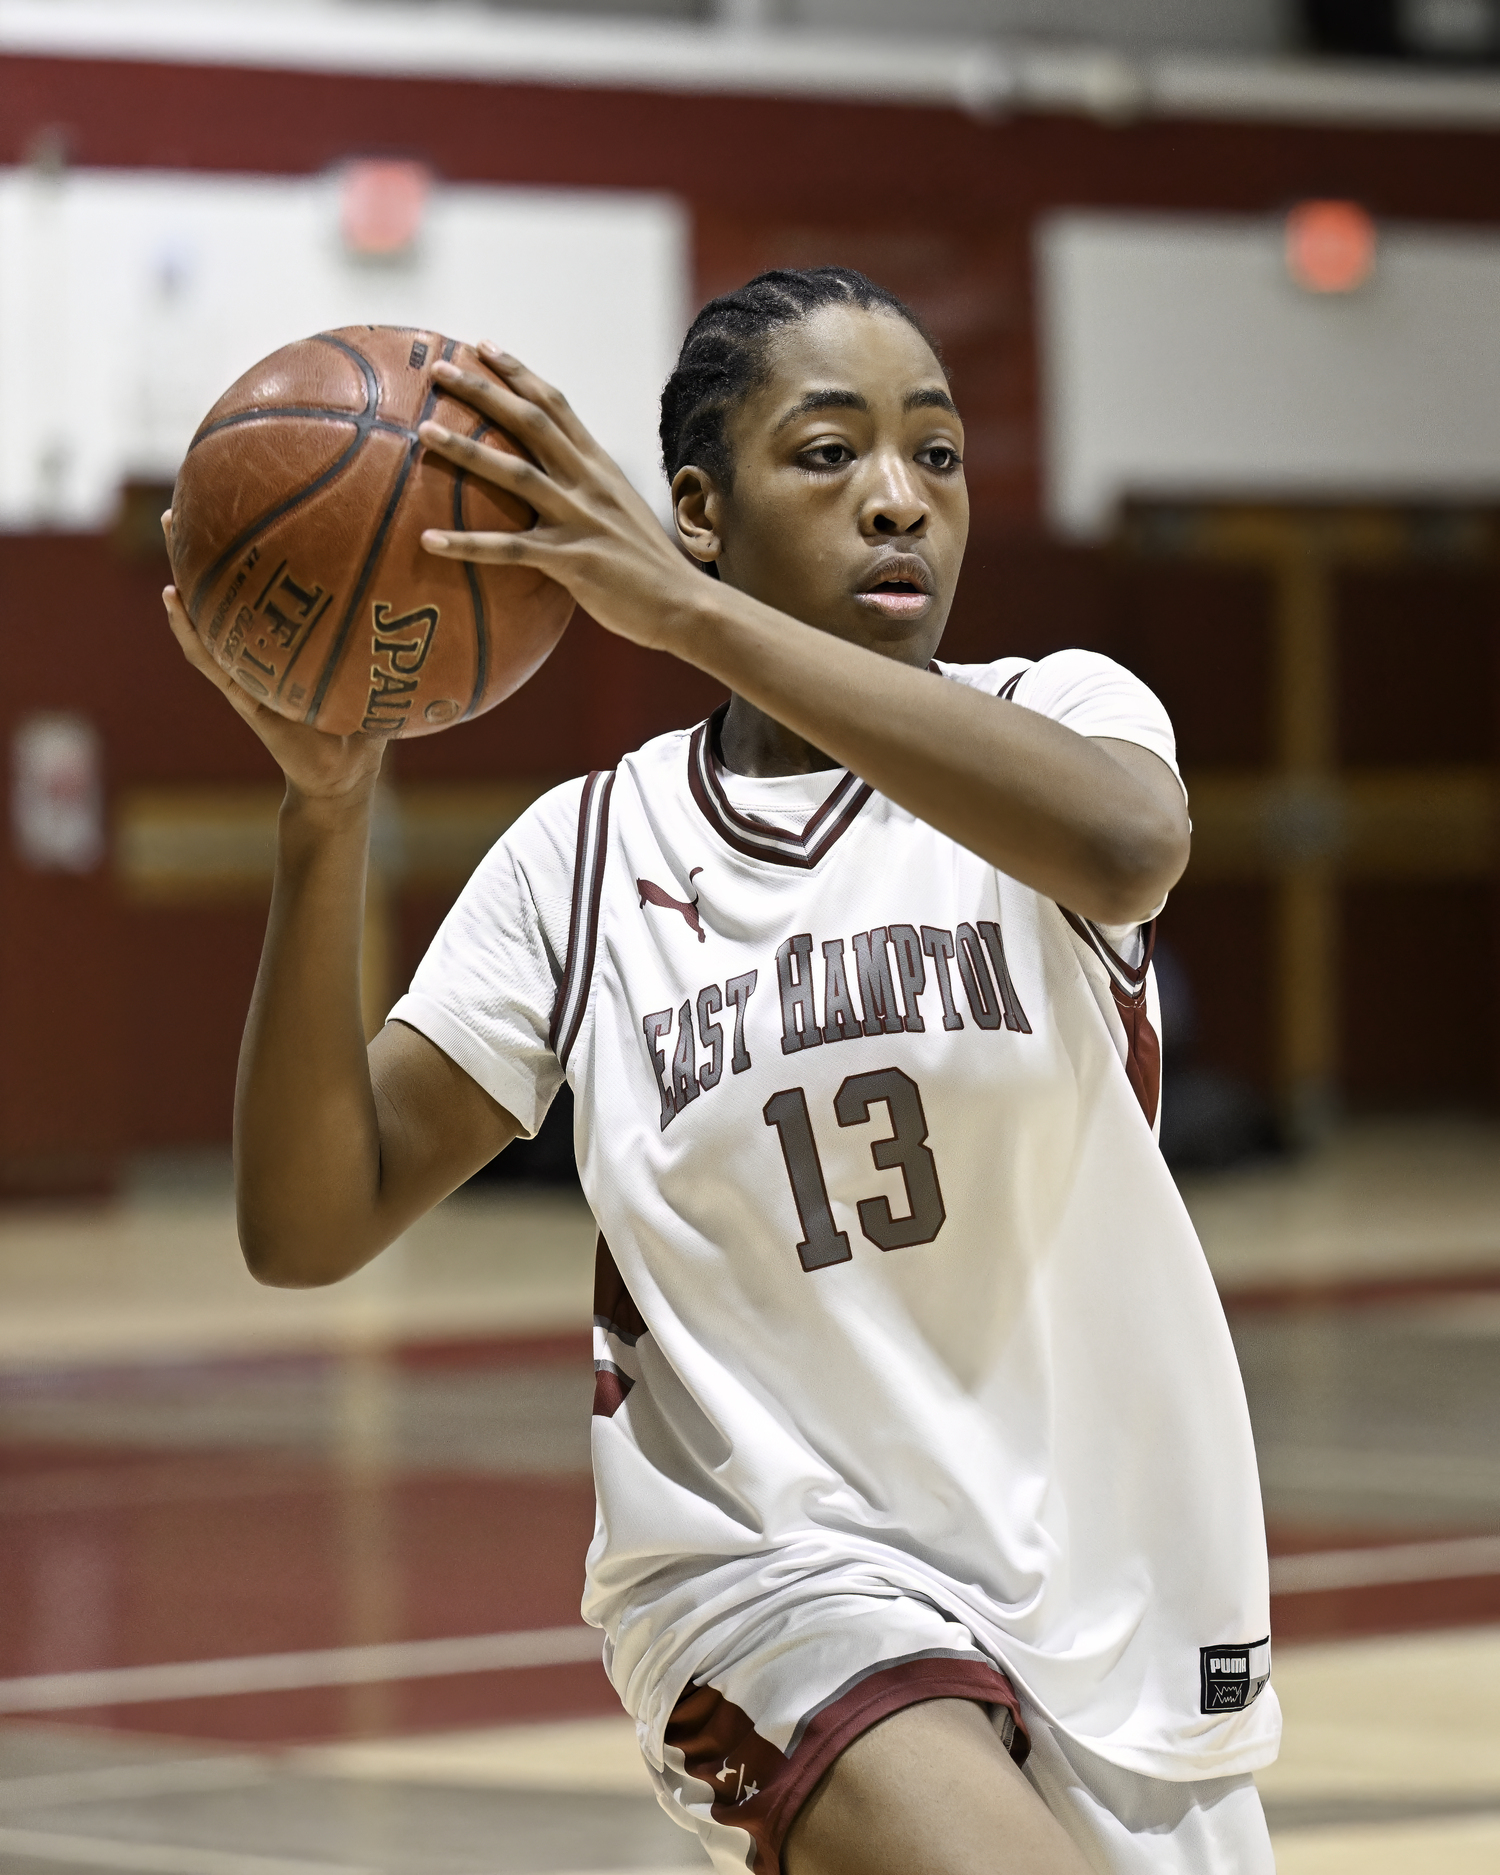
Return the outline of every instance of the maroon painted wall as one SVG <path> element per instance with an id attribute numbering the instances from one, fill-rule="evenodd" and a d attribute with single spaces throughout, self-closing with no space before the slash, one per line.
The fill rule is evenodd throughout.
<path id="1" fill-rule="evenodd" d="M 1270 750 L 1266 592 L 1251 576 L 1135 565 L 1042 537 L 1031 240 L 1037 214 L 1067 204 L 1267 212 L 1305 194 L 1355 194 L 1382 215 L 1500 223 L 1498 140 L 1478 133 L 1343 130 L 1160 121 L 1111 128 L 1064 116 L 985 122 L 942 109 L 0 57 L 0 163 L 22 160 L 42 132 L 62 130 L 76 164 L 288 173 L 313 172 L 352 154 L 414 154 L 454 181 L 659 188 L 685 196 L 693 212 L 700 299 L 768 265 L 840 260 L 861 266 L 916 303 L 941 340 L 966 417 L 975 529 L 945 654 L 972 658 L 1085 643 L 1122 658 L 1160 691 L 1176 719 L 1186 766 L 1260 765 Z M 144 910 L 124 904 L 107 875 L 74 882 L 25 873 L 6 842 L 0 862 L 0 1190 L 98 1188 L 123 1151 L 226 1137 L 235 1048 L 258 946 L 261 909 Z M 127 563 L 104 538 L 0 537 L 0 632 L 8 681 L 0 692 L 0 736 L 30 708 L 80 708 L 102 727 L 111 790 L 139 784 L 274 780 L 268 758 L 176 657 L 156 598 L 165 566 Z M 412 780 L 564 775 L 606 763 L 650 733 L 703 715 L 716 690 L 674 661 L 635 651 L 580 619 L 524 696 L 475 724 L 397 750 L 397 773 Z M 1269 1073 L 1268 892 L 1259 886 L 1194 886 L 1175 896 L 1167 932 L 1199 987 L 1201 1053 L 1261 1083 Z M 1494 605 L 1457 587 L 1422 604 L 1468 673 L 1462 717 L 1414 728 L 1351 643 L 1344 723 L 1364 759 L 1434 759 L 1427 746 L 1494 748 Z M 1424 1090 L 1494 1091 L 1490 1031 L 1453 1009 L 1446 1057 L 1423 1056 Z M 1362 1010 L 1384 980 L 1367 946 L 1412 917 L 1405 899 L 1370 894 L 1350 901 L 1348 994 Z M 1351 596 L 1349 630 L 1398 652 L 1411 594 Z M 1484 894 L 1462 889 L 1436 907 L 1448 942 L 1489 943 L 1494 918 Z M 1381 1099 L 1411 1066 L 1363 1040 L 1349 1058 L 1356 1085 Z M 412 962 L 443 909 L 429 893 L 402 906 L 404 961 Z"/>
<path id="2" fill-rule="evenodd" d="M 985 122 L 955 109 L 587 88 L 0 56 L 0 163 L 21 161 L 43 133 L 62 133 L 73 161 L 85 165 L 299 174 L 318 171 L 355 153 L 419 156 L 450 181 L 662 189 L 686 199 L 695 217 L 700 290 L 706 295 L 776 261 L 853 260 L 912 298 L 933 324 L 953 365 L 967 420 L 977 531 L 1037 523 L 1039 485 L 1030 247 L 1036 216 L 1065 205 L 1272 213 L 1304 195 L 1355 195 L 1381 216 L 1488 224 L 1500 222 L 1500 164 L 1495 136 L 1470 131 L 1380 130 L 1164 120 L 1105 126 L 1078 117 L 1030 115 Z"/>

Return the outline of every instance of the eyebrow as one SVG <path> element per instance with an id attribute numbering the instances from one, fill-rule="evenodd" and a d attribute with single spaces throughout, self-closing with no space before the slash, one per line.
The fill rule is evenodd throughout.
<path id="1" fill-rule="evenodd" d="M 809 392 L 786 412 L 776 426 L 778 431 L 802 417 L 823 410 L 844 409 L 868 412 L 868 402 L 859 392 L 828 388 Z"/>
<path id="2" fill-rule="evenodd" d="M 858 392 L 830 387 L 809 392 L 785 413 L 776 426 L 778 432 L 800 418 L 820 411 L 841 409 L 868 412 L 869 401 Z M 956 417 L 959 413 L 951 397 L 944 391 L 935 387 L 925 387 L 909 392 L 903 402 L 903 409 L 909 411 L 921 408 L 940 409 Z"/>
<path id="3" fill-rule="evenodd" d="M 947 392 L 934 387 L 930 387 L 912 391 L 904 401 L 904 409 L 908 411 L 920 408 L 932 408 L 942 410 L 956 417 L 959 413 L 953 400 Z"/>

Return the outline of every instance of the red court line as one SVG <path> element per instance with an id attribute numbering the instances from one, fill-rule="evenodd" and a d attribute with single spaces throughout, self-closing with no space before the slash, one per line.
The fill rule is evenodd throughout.
<path id="1" fill-rule="evenodd" d="M 154 1489 L 112 1503 L 100 1494 L 9 1515 L 0 1549 L 0 1678 L 558 1626 L 578 1622 L 585 1553 L 594 1529 L 594 1495 L 590 1477 L 425 1474 L 362 1477 L 304 1461 L 257 1464 L 257 1491 L 204 1500 Z M 102 1481 L 104 1454 L 89 1452 L 90 1470 Z M 187 1478 L 204 1475 L 200 1457 L 189 1454 Z M 157 1456 L 153 1485 L 171 1473 Z"/>
<path id="2" fill-rule="evenodd" d="M 1467 1579 L 1382 1584 L 1271 1597 L 1272 1641 L 1279 1643 L 1397 1634 L 1500 1622 L 1500 1574 Z"/>
<path id="3" fill-rule="evenodd" d="M 294 1744 L 485 1727 L 577 1717 L 613 1716 L 622 1712 L 620 1701 L 598 1663 L 578 1663 L 458 1677 L 167 1701 L 25 1716 L 17 1721 L 0 1721 L 0 1737 L 8 1724 L 97 1728 L 155 1736 L 247 1744 Z"/>
<path id="4" fill-rule="evenodd" d="M 592 1359 L 591 1331 L 581 1329 L 543 1334 L 482 1335 L 400 1339 L 354 1344 L 339 1340 L 288 1350 L 171 1355 L 145 1354 L 136 1359 L 103 1363 L 70 1361 L 0 1371 L 0 1399 L 90 1395 L 181 1387 L 199 1376 L 219 1382 L 237 1376 L 267 1378 L 305 1374 L 353 1360 L 377 1358 L 405 1370 L 550 1365 L 588 1366 Z"/>
<path id="5" fill-rule="evenodd" d="M 490 1368 L 520 1365 L 565 1364 L 591 1368 L 593 1349 L 591 1331 L 585 1329 L 541 1335 L 482 1336 L 408 1340 L 390 1345 L 386 1352 L 402 1368 L 417 1369 L 482 1366 Z"/>
<path id="6" fill-rule="evenodd" d="M 1430 1630 L 1500 1621 L 1500 1564 L 1496 1560 L 1500 1531 L 1467 1529 L 1351 1531 L 1342 1527 L 1271 1526 L 1268 1533 L 1272 1572 L 1272 1629 L 1275 1642 L 1293 1642 Z M 1388 1570 L 1402 1579 L 1359 1581 L 1361 1573 L 1383 1573 Z M 1276 1592 L 1277 1577 L 1297 1585 L 1297 1592 Z M 1318 1586 L 1320 1576 L 1332 1585 Z"/>

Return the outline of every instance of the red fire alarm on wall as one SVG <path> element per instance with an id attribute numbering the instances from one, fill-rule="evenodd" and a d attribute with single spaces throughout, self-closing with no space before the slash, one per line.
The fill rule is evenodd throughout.
<path id="1" fill-rule="evenodd" d="M 1356 290 L 1369 281 L 1375 269 L 1378 241 L 1376 225 L 1370 213 L 1357 202 L 1323 198 L 1299 203 L 1288 212 L 1285 227 L 1285 262 L 1292 281 L 1307 291 L 1320 294 L 1345 294 Z"/>
<path id="2" fill-rule="evenodd" d="M 411 247 L 419 234 L 432 182 L 431 172 L 419 161 L 363 159 L 348 163 L 341 174 L 340 221 L 344 244 L 351 253 L 378 258 L 396 257 Z"/>

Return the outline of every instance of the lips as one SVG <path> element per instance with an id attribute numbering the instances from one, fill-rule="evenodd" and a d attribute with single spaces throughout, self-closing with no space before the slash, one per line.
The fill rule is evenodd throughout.
<path id="1" fill-rule="evenodd" d="M 873 567 L 856 595 L 858 602 L 867 609 L 881 613 L 893 619 L 925 613 L 931 603 L 932 574 L 924 560 L 912 554 L 892 554 L 884 557 Z"/>
<path id="2" fill-rule="evenodd" d="M 918 556 L 909 554 L 888 555 L 876 564 L 860 589 L 861 596 L 884 594 L 907 596 L 930 596 L 932 589 L 932 576 L 926 562 Z"/>

